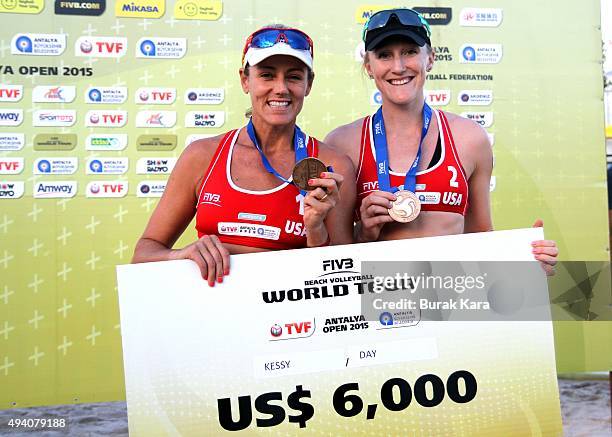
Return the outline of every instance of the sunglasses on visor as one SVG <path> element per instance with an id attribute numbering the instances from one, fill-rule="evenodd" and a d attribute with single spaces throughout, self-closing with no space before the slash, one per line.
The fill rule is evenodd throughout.
<path id="1" fill-rule="evenodd" d="M 370 16 L 364 26 L 362 34 L 362 40 L 366 42 L 366 36 L 368 31 L 384 28 L 392 17 L 395 16 L 402 25 L 420 28 L 424 29 L 428 38 L 431 37 L 431 32 L 428 21 L 419 13 L 411 9 L 406 8 L 404 9 L 393 9 L 380 11 Z"/>
<path id="2" fill-rule="evenodd" d="M 242 62 L 244 65 L 244 58 L 249 48 L 268 48 L 273 46 L 278 43 L 283 43 L 288 44 L 292 49 L 309 51 L 312 57 L 314 57 L 313 50 L 313 43 L 310 37 L 300 30 L 291 28 L 263 28 L 254 33 L 247 39 L 243 51 Z"/>

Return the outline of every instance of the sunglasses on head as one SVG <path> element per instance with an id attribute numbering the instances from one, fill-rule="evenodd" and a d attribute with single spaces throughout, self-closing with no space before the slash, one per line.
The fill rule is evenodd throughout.
<path id="1" fill-rule="evenodd" d="M 412 9 L 404 8 L 402 9 L 393 9 L 380 11 L 370 16 L 364 25 L 362 36 L 362 40 L 366 42 L 366 36 L 368 31 L 384 28 L 392 17 L 395 17 L 402 25 L 420 28 L 425 30 L 428 38 L 431 37 L 431 32 L 429 24 L 423 16 Z"/>
<path id="2" fill-rule="evenodd" d="M 273 46 L 278 43 L 283 43 L 287 44 L 292 48 L 298 50 L 308 50 L 313 58 L 313 43 L 310 37 L 300 30 L 292 28 L 263 28 L 255 32 L 247 38 L 243 51 L 242 62 L 244 65 L 244 58 L 249 48 L 268 48 Z"/>

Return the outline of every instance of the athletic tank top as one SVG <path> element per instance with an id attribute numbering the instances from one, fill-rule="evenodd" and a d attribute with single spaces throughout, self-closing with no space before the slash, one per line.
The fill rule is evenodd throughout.
<path id="1" fill-rule="evenodd" d="M 468 203 L 468 184 L 464 169 L 460 162 L 446 116 L 442 111 L 435 110 L 439 128 L 441 143 L 441 157 L 435 165 L 417 173 L 416 182 L 416 193 L 420 200 L 422 211 L 438 211 L 456 213 L 465 215 Z M 373 192 L 379 190 L 377 172 L 377 167 L 371 121 L 373 117 L 369 116 L 364 119 L 362 129 L 359 164 L 357 176 L 357 198 L 355 216 L 359 220 L 359 209 L 364 198 Z M 390 185 L 403 189 L 406 174 L 390 171 Z"/>
<path id="2" fill-rule="evenodd" d="M 274 250 L 301 248 L 306 247 L 306 234 L 303 220 L 304 198 L 296 186 L 290 183 L 284 183 L 270 190 L 258 191 L 247 190 L 234 184 L 230 175 L 232 153 L 239 134 L 240 130 L 232 130 L 223 137 L 211 161 L 200 186 L 196 213 L 196 228 L 199 238 L 205 235 L 217 235 L 222 242 Z M 306 135 L 306 140 L 308 156 L 318 157 L 318 141 Z"/>

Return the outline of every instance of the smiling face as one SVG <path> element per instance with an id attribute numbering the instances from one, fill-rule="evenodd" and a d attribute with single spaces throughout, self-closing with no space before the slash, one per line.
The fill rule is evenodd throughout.
<path id="1" fill-rule="evenodd" d="M 253 66 L 249 66 L 247 71 L 240 69 L 241 84 L 244 91 L 250 94 L 254 117 L 262 120 L 271 125 L 284 125 L 294 122 L 302 108 L 304 99 L 310 92 L 312 84 L 312 75 L 305 64 L 292 56 L 276 55 L 268 58 Z"/>
<path id="2" fill-rule="evenodd" d="M 415 100 L 423 98 L 423 90 L 427 73 L 431 69 L 434 59 L 434 53 L 426 46 L 421 47 L 407 39 L 393 39 L 386 41 L 372 51 L 368 51 L 364 63 L 367 72 L 374 80 L 383 97 L 383 101 L 388 101 L 398 105 L 410 103 Z"/>

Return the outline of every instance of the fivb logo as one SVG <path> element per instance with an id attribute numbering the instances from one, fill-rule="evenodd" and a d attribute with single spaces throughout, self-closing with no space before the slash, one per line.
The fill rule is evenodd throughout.
<path id="1" fill-rule="evenodd" d="M 443 106 L 447 105 L 450 101 L 451 95 L 451 90 L 427 90 L 425 94 L 427 102 L 430 106 Z"/>
<path id="2" fill-rule="evenodd" d="M 75 100 L 76 94 L 76 86 L 35 86 L 32 92 L 32 102 L 39 103 L 69 103 Z"/>
<path id="3" fill-rule="evenodd" d="M 35 184 L 34 190 L 33 194 L 35 198 L 71 198 L 75 196 L 77 191 L 77 181 L 55 181 L 53 182 L 39 182 Z"/>
<path id="4" fill-rule="evenodd" d="M 117 198 L 126 197 L 128 190 L 128 181 L 95 181 L 88 184 L 86 190 L 86 197 L 91 198 Z"/>
<path id="5" fill-rule="evenodd" d="M 327 273 L 338 273 L 351 271 L 350 269 L 354 268 L 354 262 L 352 258 L 345 258 L 341 259 L 333 259 L 323 260 L 322 263 L 323 271 Z"/>
<path id="6" fill-rule="evenodd" d="M 99 37 L 83 36 L 78 38 L 75 44 L 75 55 L 77 56 L 105 58 L 121 58 L 127 53 L 127 38 L 123 37 Z"/>
<path id="7" fill-rule="evenodd" d="M 151 37 L 149 38 L 142 38 L 137 42 L 136 49 L 136 57 L 141 58 L 155 58 L 178 59 L 185 56 L 187 48 L 187 42 L 186 38 L 163 38 Z"/>
<path id="8" fill-rule="evenodd" d="M 99 151 L 119 151 L 123 150 L 127 147 L 128 139 L 127 134 L 91 134 L 86 139 L 86 150 Z"/>
<path id="9" fill-rule="evenodd" d="M 17 102 L 21 100 L 23 96 L 23 85 L 16 85 L 0 84 L 0 102 Z"/>
<path id="10" fill-rule="evenodd" d="M 176 88 L 143 88 L 145 87 L 137 89 L 135 96 L 135 102 L 138 104 L 171 104 L 175 102 L 176 98 Z"/>
<path id="11" fill-rule="evenodd" d="M 0 158 L 0 174 L 7 174 L 12 175 L 19 174 L 23 171 L 24 165 L 24 158 Z"/>
<path id="12" fill-rule="evenodd" d="M 65 51 L 66 45 L 66 34 L 18 34 L 13 37 L 11 45 L 11 53 L 15 55 L 48 56 L 55 56 L 60 55 Z"/>
<path id="13" fill-rule="evenodd" d="M 115 110 L 93 110 L 86 113 L 86 127 L 123 127 L 127 122 L 127 111 Z"/>
<path id="14" fill-rule="evenodd" d="M 85 92 L 85 102 L 91 104 L 123 104 L 126 100 L 128 91 L 127 87 L 90 87 Z"/>
<path id="15" fill-rule="evenodd" d="M 24 193 L 24 182 L 20 181 L 0 181 L 0 199 L 13 199 L 22 197 Z"/>
<path id="16" fill-rule="evenodd" d="M 459 115 L 465 118 L 469 119 L 475 122 L 484 128 L 492 126 L 494 120 L 493 116 L 493 112 L 464 112 Z"/>
<path id="17" fill-rule="evenodd" d="M 215 111 L 205 112 L 195 111 L 191 111 L 186 114 L 185 119 L 185 127 L 220 127 L 224 125 L 225 119 L 225 113 L 222 111 Z"/>
<path id="18" fill-rule="evenodd" d="M 173 127 L 176 123 L 176 111 L 141 111 L 137 113 L 136 120 L 136 127 L 155 128 L 169 128 Z"/>
<path id="19" fill-rule="evenodd" d="M 18 126 L 22 123 L 23 119 L 23 109 L 0 109 L 0 126 Z"/>
<path id="20" fill-rule="evenodd" d="M 76 110 L 40 110 L 33 113 L 33 120 L 32 122 L 33 126 L 42 127 L 66 127 L 74 125 L 76 121 Z"/>

